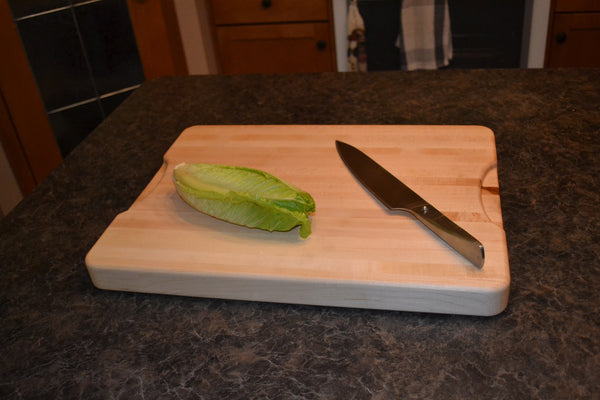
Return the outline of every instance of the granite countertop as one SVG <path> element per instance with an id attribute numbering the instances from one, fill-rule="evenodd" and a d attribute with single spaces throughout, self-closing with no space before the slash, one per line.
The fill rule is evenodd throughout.
<path id="1" fill-rule="evenodd" d="M 139 398 L 230 399 L 268 398 L 351 399 L 384 398 L 599 398 L 600 386 L 600 70 L 460 70 L 402 73 L 212 76 L 162 78 L 142 85 L 51 174 L 0 223 L 0 338 L 0 398 L 34 398 L 135 399 Z M 103 291 L 93 287 L 83 260 L 87 252 L 117 214 L 127 209 L 161 166 L 163 154 L 184 128 L 198 124 L 469 124 L 489 126 L 496 134 L 502 207 L 511 271 L 510 299 L 506 311 L 491 318 L 276 304 Z"/>

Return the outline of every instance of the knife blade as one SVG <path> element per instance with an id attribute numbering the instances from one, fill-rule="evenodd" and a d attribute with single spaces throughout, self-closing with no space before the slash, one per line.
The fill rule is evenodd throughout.
<path id="1" fill-rule="evenodd" d="M 444 215 L 429 203 L 372 159 L 360 150 L 346 143 L 336 140 L 336 148 L 340 157 L 355 178 L 384 205 L 391 210 L 398 210 L 407 212 L 412 215 L 426 227 L 478 268 L 482 268 L 485 260 L 484 246 L 474 237 Z"/>

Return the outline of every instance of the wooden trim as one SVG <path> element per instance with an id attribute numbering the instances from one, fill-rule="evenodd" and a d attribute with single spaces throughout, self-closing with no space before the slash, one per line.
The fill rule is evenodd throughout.
<path id="1" fill-rule="evenodd" d="M 162 76 L 187 75 L 188 71 L 173 0 L 127 0 L 129 12 L 146 80 L 151 80 Z"/>
<path id="2" fill-rule="evenodd" d="M 212 50 L 212 54 L 215 56 L 214 61 L 214 65 L 216 68 L 216 74 L 223 74 L 222 57 L 223 57 L 222 52 L 220 48 L 217 36 L 217 28 L 214 19 L 214 11 L 212 1 L 208 0 L 200 0 L 204 7 L 204 11 L 207 18 L 203 22 L 207 22 L 208 30 L 209 34 L 210 46 Z"/>
<path id="3" fill-rule="evenodd" d="M 216 32 L 212 16 L 212 7 L 208 0 L 197 0 L 196 4 L 197 4 L 198 17 L 200 22 L 200 26 L 202 34 L 202 39 L 204 47 L 207 63 L 209 67 L 209 73 L 220 73 L 221 71 L 220 61 L 218 60 L 216 48 L 217 48 L 215 40 L 216 36 Z"/>
<path id="4" fill-rule="evenodd" d="M 0 92 L 0 141 L 4 149 L 7 158 L 20 189 L 23 194 L 31 192 L 36 185 L 36 182 L 30 168 L 24 152 L 18 139 L 18 136 L 10 117 L 4 98 Z"/>
<path id="5" fill-rule="evenodd" d="M 62 160 L 58 146 L 52 130 L 31 69 L 8 5 L 7 1 L 0 1 L 0 38 L 0 54 L 3 60 L 10 60 L 10 62 L 0 62 L 0 92 L 3 98 L 1 127 L 2 133 L 2 140 L 9 162 L 25 196 L 32 190 L 34 185 L 42 181 Z"/>

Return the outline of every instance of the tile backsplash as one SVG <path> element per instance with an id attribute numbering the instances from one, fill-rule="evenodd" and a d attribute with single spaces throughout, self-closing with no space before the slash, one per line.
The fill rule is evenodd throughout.
<path id="1" fill-rule="evenodd" d="M 40 91 L 41 96 L 47 111 L 54 110 L 95 97 L 96 93 L 93 80 L 88 67 L 84 51 L 80 41 L 72 11 L 67 9 L 57 11 L 18 21 L 17 26 Z"/>
<path id="2" fill-rule="evenodd" d="M 19 32 L 41 95 L 47 114 L 61 152 L 64 157 L 134 90 L 145 80 L 125 0 L 90 0 L 86 1 L 50 0 L 8 0 L 15 23 Z"/>

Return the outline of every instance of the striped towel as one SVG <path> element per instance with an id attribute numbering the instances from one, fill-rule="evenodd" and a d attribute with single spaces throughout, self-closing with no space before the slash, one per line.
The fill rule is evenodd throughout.
<path id="1" fill-rule="evenodd" d="M 367 63 L 366 40 L 364 22 L 359 10 L 357 0 L 351 0 L 349 6 L 347 20 L 348 42 L 348 70 L 351 72 L 367 72 Z"/>
<path id="2" fill-rule="evenodd" d="M 450 21 L 447 0 L 403 0 L 400 13 L 400 27 L 396 45 L 400 50 L 400 65 L 403 70 L 435 69 L 449 65 L 453 52 L 450 25 Z"/>

